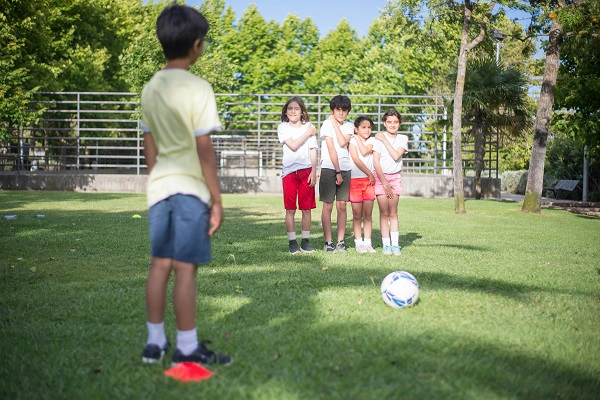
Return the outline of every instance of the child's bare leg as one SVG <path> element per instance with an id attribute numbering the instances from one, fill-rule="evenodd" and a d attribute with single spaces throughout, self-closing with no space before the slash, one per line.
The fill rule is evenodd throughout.
<path id="1" fill-rule="evenodd" d="M 302 216 L 302 231 L 310 231 L 311 227 L 311 210 L 301 210 Z"/>
<path id="2" fill-rule="evenodd" d="M 294 222 L 296 210 L 286 210 L 286 215 L 285 220 L 286 228 L 287 232 L 295 232 L 295 220 Z"/>
<path id="3" fill-rule="evenodd" d="M 346 228 L 347 218 L 346 201 L 336 201 L 337 217 L 337 236 L 338 242 L 344 240 Z"/>
<path id="4" fill-rule="evenodd" d="M 173 268 L 175 272 L 175 279 L 173 299 L 175 313 L 178 330 L 183 331 L 187 331 L 195 329 L 196 305 L 196 274 L 197 268 L 195 264 L 175 261 Z"/>
<path id="5" fill-rule="evenodd" d="M 362 239 L 362 227 L 363 203 L 351 203 L 352 212 L 353 216 L 353 231 L 355 239 L 359 240 Z"/>
<path id="6" fill-rule="evenodd" d="M 333 203 L 329 203 L 323 202 L 323 206 L 321 219 L 324 236 L 326 242 L 332 242 L 332 224 L 331 220 L 333 207 Z"/>
<path id="7" fill-rule="evenodd" d="M 389 211 L 390 231 L 393 232 L 399 232 L 398 210 L 399 196 L 394 196 L 393 199 L 388 199 L 389 205 Z"/>
<path id="8" fill-rule="evenodd" d="M 362 204 L 362 214 L 363 222 L 364 238 L 370 239 L 372 234 L 372 214 L 374 203 L 374 201 L 364 201 Z"/>
<path id="9" fill-rule="evenodd" d="M 149 323 L 159 323 L 163 322 L 165 313 L 167 284 L 171 271 L 173 263 L 173 260 L 169 258 L 152 257 L 149 273 L 146 285 L 146 297 L 147 319 Z"/>
<path id="10" fill-rule="evenodd" d="M 380 216 L 380 229 L 382 238 L 389 238 L 389 228 L 388 224 L 389 218 L 389 200 L 385 194 L 383 195 L 378 195 L 377 198 L 379 208 Z"/>

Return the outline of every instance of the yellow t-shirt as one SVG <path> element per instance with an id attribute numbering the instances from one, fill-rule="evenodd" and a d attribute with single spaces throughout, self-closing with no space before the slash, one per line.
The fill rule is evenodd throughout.
<path id="1" fill-rule="evenodd" d="M 210 193 L 206 184 L 197 153 L 196 137 L 222 130 L 213 89 L 207 81 L 183 69 L 167 69 L 157 72 L 143 90 L 141 97 L 142 119 L 142 129 L 146 132 L 150 132 L 156 144 L 158 152 L 156 163 L 148 179 L 147 196 L 148 207 L 175 194 L 186 194 L 195 196 L 210 205 Z"/>

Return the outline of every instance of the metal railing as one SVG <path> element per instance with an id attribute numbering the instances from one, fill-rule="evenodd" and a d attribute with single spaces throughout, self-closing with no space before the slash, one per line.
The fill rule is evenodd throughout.
<path id="1" fill-rule="evenodd" d="M 76 92 L 54 93 L 38 93 L 32 105 L 45 110 L 38 124 L 14 130 L 12 136 L 0 143 L 0 171 L 36 172 L 43 171 L 60 171 L 64 172 L 141 174 L 146 173 L 143 154 L 143 134 L 140 129 L 139 95 L 133 93 Z M 212 136 L 220 175 L 239 176 L 272 176 L 280 173 L 283 151 L 277 137 L 277 127 L 281 120 L 282 107 L 292 94 L 263 94 L 259 95 L 217 94 L 216 98 L 224 130 Z M 438 123 L 445 115 L 442 97 L 436 96 L 350 95 L 352 109 L 349 120 L 361 115 L 370 117 L 375 122 L 374 131 L 383 131 L 381 116 L 388 109 L 394 107 L 403 115 L 403 121 L 400 132 L 409 136 L 409 151 L 404 158 L 404 168 L 406 172 L 449 175 L 452 167 L 451 134 L 444 131 Z M 313 123 L 319 127 L 330 114 L 329 101 L 333 95 L 302 95 Z M 489 176 L 498 175 L 498 142 L 496 138 L 488 138 L 486 157 L 486 169 Z M 467 136 L 463 141 L 463 168 L 467 171 L 473 167 L 473 147 Z"/>

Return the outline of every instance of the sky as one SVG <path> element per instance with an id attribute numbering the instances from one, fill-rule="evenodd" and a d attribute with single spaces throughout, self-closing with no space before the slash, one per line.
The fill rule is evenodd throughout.
<path id="1" fill-rule="evenodd" d="M 361 38 L 366 36 L 369 28 L 374 19 L 378 17 L 380 10 L 387 4 L 387 0 L 299 0 L 295 1 L 277 0 L 225 0 L 226 7 L 231 6 L 235 13 L 238 20 L 250 4 L 255 4 L 259 12 L 266 21 L 274 20 L 280 24 L 290 14 L 295 14 L 301 19 L 311 18 L 316 24 L 322 37 L 335 28 L 344 17 Z M 201 0 L 186 1 L 188 5 L 201 5 Z"/>

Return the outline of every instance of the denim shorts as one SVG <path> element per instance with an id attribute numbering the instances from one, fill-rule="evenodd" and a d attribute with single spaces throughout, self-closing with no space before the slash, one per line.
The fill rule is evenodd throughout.
<path id="1" fill-rule="evenodd" d="M 151 250 L 151 255 L 155 257 L 168 258 L 178 261 L 192 263 L 202 263 L 211 261 L 211 253 L 210 238 L 208 234 L 210 215 L 210 210 L 208 205 L 195 196 L 176 194 L 151 206 L 149 210 L 149 219 Z"/>

